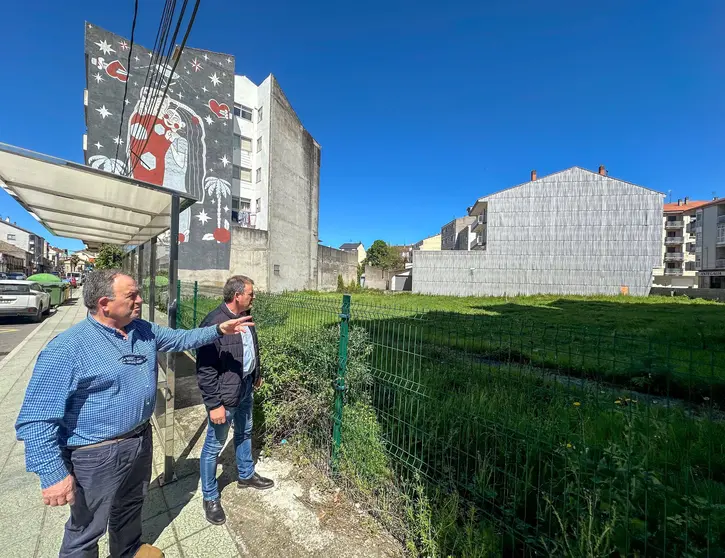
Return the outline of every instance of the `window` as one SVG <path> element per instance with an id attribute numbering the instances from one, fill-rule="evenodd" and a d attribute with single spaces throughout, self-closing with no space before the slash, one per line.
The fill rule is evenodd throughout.
<path id="1" fill-rule="evenodd" d="M 256 201 L 256 206 L 255 211 L 256 213 L 260 213 L 261 212 L 261 208 L 262 202 L 261 198 L 257 198 Z"/>
<path id="2" fill-rule="evenodd" d="M 251 210 L 251 199 L 232 197 L 232 218 L 233 222 L 238 223 L 242 226 L 249 227 L 251 219 L 250 208 Z"/>
<path id="3" fill-rule="evenodd" d="M 257 183 L 261 182 L 262 176 L 262 171 L 261 167 L 256 170 L 256 181 Z"/>
<path id="4" fill-rule="evenodd" d="M 251 169 L 246 168 L 235 165 L 233 165 L 233 178 L 247 182 L 251 182 Z"/>
<path id="5" fill-rule="evenodd" d="M 251 139 L 246 137 L 240 136 L 240 142 L 241 150 L 246 151 L 251 153 L 252 149 L 252 141 Z"/>
<path id="6" fill-rule="evenodd" d="M 257 121 L 258 123 L 262 121 L 263 117 L 263 107 L 260 107 L 256 110 L 258 110 L 258 119 Z"/>
<path id="7" fill-rule="evenodd" d="M 261 152 L 262 148 L 262 139 L 260 136 L 257 140 L 257 150 L 256 150 L 258 153 Z"/>
<path id="8" fill-rule="evenodd" d="M 234 104 L 234 115 L 243 119 L 250 121 L 252 121 L 252 109 L 243 105 Z"/>
<path id="9" fill-rule="evenodd" d="M 16 235 L 14 234 L 8 233 L 7 236 L 7 240 L 16 240 Z"/>
<path id="10" fill-rule="evenodd" d="M 279 276 L 280 274 L 280 265 L 276 264 L 273 267 L 273 271 L 274 275 Z"/>
<path id="11" fill-rule="evenodd" d="M 718 226 L 717 231 L 717 242 L 720 243 L 725 242 L 725 226 Z"/>

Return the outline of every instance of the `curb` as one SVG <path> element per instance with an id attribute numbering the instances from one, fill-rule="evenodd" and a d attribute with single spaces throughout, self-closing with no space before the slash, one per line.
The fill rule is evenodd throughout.
<path id="1" fill-rule="evenodd" d="M 50 316 L 47 318 L 29 333 L 24 340 L 0 361 L 0 372 L 7 363 L 41 330 L 46 324 L 50 322 Z"/>

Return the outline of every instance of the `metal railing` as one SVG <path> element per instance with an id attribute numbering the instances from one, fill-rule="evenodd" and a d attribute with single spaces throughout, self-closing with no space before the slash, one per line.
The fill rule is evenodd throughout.
<path id="1" fill-rule="evenodd" d="M 683 244 L 684 240 L 685 239 L 681 236 L 676 236 L 672 237 L 666 237 L 665 240 L 665 245 L 676 245 Z"/>
<path id="2" fill-rule="evenodd" d="M 684 221 L 680 220 L 676 220 L 678 221 L 665 221 L 665 228 L 668 229 L 680 229 L 684 227 Z"/>
<path id="3" fill-rule="evenodd" d="M 721 259 L 716 259 L 715 262 L 715 267 L 719 269 L 725 269 L 725 259 Z"/>
<path id="4" fill-rule="evenodd" d="M 416 309 L 412 301 L 427 303 L 425 298 L 400 298 L 400 306 L 376 305 L 382 296 L 287 294 L 257 296 L 253 312 L 260 339 L 265 384 L 255 397 L 263 418 L 264 438 L 271 444 L 291 442 L 421 555 L 492 556 L 725 556 L 725 416 L 725 358 L 719 306 L 702 305 L 693 319 L 689 305 L 627 298 L 556 299 L 556 310 L 530 301 L 480 302 L 495 311 L 484 313 L 455 299 Z M 221 302 L 221 292 L 186 284 L 179 287 L 178 324 L 191 328 Z M 594 553 L 573 554 L 565 549 L 591 544 Z"/>
<path id="5" fill-rule="evenodd" d="M 671 253 L 665 253 L 664 256 L 664 261 L 683 261 L 684 259 L 684 253 L 680 252 L 675 252 Z"/>
<path id="6" fill-rule="evenodd" d="M 680 268 L 665 268 L 665 270 L 664 274 L 668 276 L 682 276 L 684 271 Z"/>

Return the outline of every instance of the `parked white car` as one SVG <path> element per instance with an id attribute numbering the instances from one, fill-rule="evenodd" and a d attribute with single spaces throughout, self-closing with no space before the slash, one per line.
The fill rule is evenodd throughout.
<path id="1" fill-rule="evenodd" d="M 44 314 L 50 313 L 51 303 L 50 296 L 38 283 L 30 281 L 10 280 L 0 280 L 0 317 L 11 316 L 28 317 L 37 322 L 41 321 Z"/>

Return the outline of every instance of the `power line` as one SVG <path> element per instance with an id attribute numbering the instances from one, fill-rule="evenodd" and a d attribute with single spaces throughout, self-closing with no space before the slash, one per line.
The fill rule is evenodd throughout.
<path id="1" fill-rule="evenodd" d="M 124 91 L 118 137 L 121 138 L 124 119 L 125 109 L 127 98 L 129 77 L 131 65 L 131 60 L 133 51 L 136 25 L 137 21 L 139 1 L 135 0 L 130 40 L 130 45 L 126 68 L 127 73 L 124 87 Z M 118 154 L 121 143 L 120 140 L 117 144 L 114 162 L 114 167 L 116 167 L 118 159 Z M 119 169 L 114 168 L 114 172 Z"/>
<path id="2" fill-rule="evenodd" d="M 173 65 L 171 69 L 169 78 L 166 82 L 163 94 L 161 97 L 162 101 L 158 106 L 154 120 L 159 116 L 163 102 L 166 98 L 169 87 L 177 66 L 186 44 L 195 20 L 201 0 L 195 0 L 195 4 L 186 29 L 184 36 L 180 45 L 175 51 Z M 188 2 L 188 0 L 184 1 L 177 23 L 172 40 L 173 45 L 179 32 Z M 150 138 L 148 133 L 141 152 L 143 154 Z M 132 167 L 131 172 L 133 171 L 140 160 L 140 154 L 137 157 L 137 163 Z"/>

